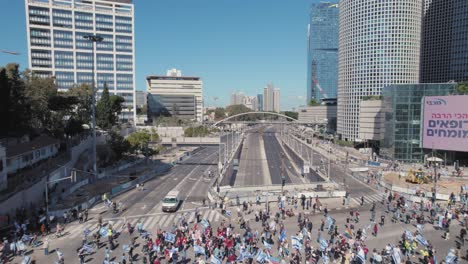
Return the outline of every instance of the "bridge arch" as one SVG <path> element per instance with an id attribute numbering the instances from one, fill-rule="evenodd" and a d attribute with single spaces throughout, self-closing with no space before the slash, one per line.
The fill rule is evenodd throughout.
<path id="1" fill-rule="evenodd" d="M 244 116 L 254 114 L 265 114 L 272 115 L 280 117 L 283 117 L 293 122 L 299 122 L 297 119 L 287 116 L 286 115 L 274 112 L 262 112 L 264 111 L 257 112 L 253 111 L 251 112 L 247 112 L 238 114 L 231 116 L 228 117 L 218 121 L 213 124 L 212 127 L 215 127 L 222 123 L 234 118 L 241 116 Z"/>

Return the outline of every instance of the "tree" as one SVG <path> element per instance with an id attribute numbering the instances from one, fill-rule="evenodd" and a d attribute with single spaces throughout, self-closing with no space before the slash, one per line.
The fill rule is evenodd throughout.
<path id="1" fill-rule="evenodd" d="M 96 125 L 105 130 L 108 130 L 112 128 L 116 121 L 116 118 L 113 107 L 109 92 L 108 87 L 106 83 L 104 83 L 104 86 L 102 94 L 100 99 L 96 105 Z"/>
<path id="2" fill-rule="evenodd" d="M 155 154 L 148 147 L 149 142 L 153 142 L 157 141 L 159 137 L 157 133 L 151 133 L 146 130 L 142 130 L 133 133 L 128 136 L 127 139 L 131 146 L 132 150 L 143 153 L 145 156 L 149 156 Z"/>
<path id="3" fill-rule="evenodd" d="M 218 107 L 214 110 L 215 115 L 215 119 L 217 120 L 222 119 L 226 117 L 226 110 L 224 108 Z"/>
<path id="4" fill-rule="evenodd" d="M 86 84 L 81 84 L 81 85 L 73 87 L 64 94 L 68 97 L 73 97 L 77 99 L 76 107 L 73 112 L 73 118 L 80 121 L 84 124 L 91 124 L 92 107 L 91 109 L 92 99 L 92 90 L 90 85 Z"/>
<path id="5" fill-rule="evenodd" d="M 1 68 L 0 71 L 0 123 L 4 125 L 0 126 L 3 128 L 0 131 L 0 135 L 6 135 L 8 131 L 9 117 L 9 105 L 10 87 L 8 81 L 8 77 L 7 77 L 5 68 Z"/>
<path id="6" fill-rule="evenodd" d="M 315 106 L 320 105 L 315 99 L 311 99 L 308 103 L 308 106 Z"/>
<path id="7" fill-rule="evenodd" d="M 110 136 L 107 142 L 114 154 L 116 160 L 120 160 L 125 154 L 131 152 L 131 148 L 132 148 L 128 140 L 126 139 L 115 131 L 110 131 Z"/>
<path id="8" fill-rule="evenodd" d="M 284 114 L 285 115 L 289 117 L 297 120 L 298 118 L 298 112 L 289 111 L 285 111 Z M 288 121 L 293 121 L 290 119 L 288 119 Z"/>
<path id="9" fill-rule="evenodd" d="M 466 82 L 462 82 L 458 84 L 458 93 L 462 95 L 468 95 L 468 81 L 464 81 Z"/>
<path id="10" fill-rule="evenodd" d="M 25 90 L 25 85 L 23 80 L 19 71 L 19 65 L 15 63 L 11 63 L 6 65 L 4 69 L 7 80 L 7 87 L 1 89 L 3 90 L 2 94 L 8 95 L 6 104 L 8 108 L 5 123 L 2 124 L 2 133 L 3 135 L 10 134 L 17 134 L 25 132 L 31 128 L 29 121 L 31 118 L 31 112 L 28 98 L 26 97 Z"/>

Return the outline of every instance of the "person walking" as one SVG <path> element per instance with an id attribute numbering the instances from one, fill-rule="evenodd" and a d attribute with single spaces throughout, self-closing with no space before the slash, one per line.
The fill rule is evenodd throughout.
<path id="1" fill-rule="evenodd" d="M 43 244 L 44 251 L 44 255 L 47 256 L 49 255 L 49 239 L 50 238 L 46 237 Z"/>

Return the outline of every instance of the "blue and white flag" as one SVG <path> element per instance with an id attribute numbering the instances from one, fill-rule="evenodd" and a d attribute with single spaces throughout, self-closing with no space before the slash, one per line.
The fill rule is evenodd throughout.
<path id="1" fill-rule="evenodd" d="M 153 244 L 153 248 L 152 251 L 159 253 L 161 252 L 160 246 L 159 246 L 155 244 Z"/>
<path id="2" fill-rule="evenodd" d="M 124 252 L 126 252 L 126 253 L 130 251 L 130 249 L 129 245 L 123 245 L 122 247 Z"/>
<path id="3" fill-rule="evenodd" d="M 99 229 L 99 234 L 103 237 L 107 237 L 108 235 L 108 229 L 105 227 L 101 227 L 100 231 Z"/>
<path id="4" fill-rule="evenodd" d="M 205 252 L 205 248 L 201 246 L 197 245 L 195 245 L 193 246 L 194 250 L 194 253 L 197 254 L 205 255 L 206 254 Z"/>
<path id="5" fill-rule="evenodd" d="M 272 249 L 272 245 L 270 244 L 265 240 L 264 239 L 263 243 L 265 247 L 266 248 L 270 250 Z"/>
<path id="6" fill-rule="evenodd" d="M 86 236 L 89 236 L 87 235 L 91 234 L 91 230 L 87 228 L 83 231 Z"/>
<path id="7" fill-rule="evenodd" d="M 417 224 L 416 226 L 419 233 L 422 233 L 424 229 L 424 226 L 420 224 Z"/>
<path id="8" fill-rule="evenodd" d="M 417 241 L 419 243 L 424 246 L 428 246 L 429 245 L 427 241 L 422 235 L 418 234 L 415 238 Z"/>
<path id="9" fill-rule="evenodd" d="M 24 234 L 21 239 L 22 241 L 26 242 L 32 240 L 33 236 L 28 235 Z"/>
<path id="10" fill-rule="evenodd" d="M 454 262 L 458 259 L 457 258 L 452 252 L 449 252 L 445 258 L 445 263 L 448 264 L 454 264 L 457 262 Z"/>
<path id="11" fill-rule="evenodd" d="M 397 250 L 393 250 L 391 256 L 392 254 L 392 258 L 394 261 L 394 263 L 400 263 L 402 262 L 402 258 L 401 251 Z"/>
<path id="12" fill-rule="evenodd" d="M 357 253 L 356 257 L 360 259 L 362 264 L 366 263 L 365 262 L 365 254 L 363 249 L 361 247 Z M 399 261 L 398 263 L 400 263 Z"/>
<path id="13" fill-rule="evenodd" d="M 328 216 L 326 220 L 327 228 L 327 229 L 329 232 L 334 222 L 334 219 L 329 216 Z"/>
<path id="14" fill-rule="evenodd" d="M 326 239 L 322 238 L 320 240 L 320 250 L 324 251 L 328 246 L 328 241 L 327 243 Z"/>
<path id="15" fill-rule="evenodd" d="M 280 234 L 279 239 L 280 241 L 284 241 L 287 237 L 286 234 L 286 229 L 283 229 Z"/>
<path id="16" fill-rule="evenodd" d="M 23 258 L 21 264 L 29 264 L 31 260 L 31 257 L 27 256 L 23 256 L 25 257 Z"/>
<path id="17" fill-rule="evenodd" d="M 439 216 L 439 219 L 438 224 L 439 228 L 443 228 L 443 219 L 444 217 L 443 216 Z"/>
<path id="18" fill-rule="evenodd" d="M 213 255 L 212 255 L 210 260 L 210 264 L 222 264 L 222 261 L 217 258 Z"/>
<path id="19" fill-rule="evenodd" d="M 291 239 L 292 243 L 292 247 L 299 250 L 302 249 L 302 241 L 299 237 L 295 236 L 292 236 Z"/>
<path id="20" fill-rule="evenodd" d="M 208 228 L 210 226 L 209 222 L 205 219 L 202 219 L 201 224 L 204 228 Z"/>
<path id="21" fill-rule="evenodd" d="M 85 243 L 82 247 L 84 251 L 88 254 L 92 254 L 94 252 L 94 248 L 90 245 L 86 244 Z"/>
<path id="22" fill-rule="evenodd" d="M 413 240 L 413 236 L 411 232 L 412 231 L 406 230 L 405 229 L 405 234 L 407 239 L 412 241 Z"/>
<path id="23" fill-rule="evenodd" d="M 226 210 L 225 215 L 230 218 L 232 216 L 232 212 L 228 210 Z"/>
<path id="24" fill-rule="evenodd" d="M 329 258 L 323 251 L 322 254 L 322 263 L 324 264 L 328 264 L 329 262 Z"/>
<path id="25" fill-rule="evenodd" d="M 175 243 L 175 234 L 170 233 L 166 232 L 164 238 L 166 239 L 164 240 L 173 244 Z"/>
<path id="26" fill-rule="evenodd" d="M 259 263 L 263 263 L 266 260 L 267 256 L 267 254 L 266 254 L 261 250 L 260 249 L 256 257 L 256 261 L 261 262 Z"/>

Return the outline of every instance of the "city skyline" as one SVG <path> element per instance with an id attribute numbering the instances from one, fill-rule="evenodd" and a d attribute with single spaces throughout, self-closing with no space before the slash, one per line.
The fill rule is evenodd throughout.
<path id="1" fill-rule="evenodd" d="M 279 1 L 263 1 L 247 2 L 243 5 L 225 2 L 211 2 L 204 4 L 181 1 L 176 3 L 162 2 L 155 3 L 151 1 L 135 3 L 135 52 L 136 90 L 145 90 L 145 75 L 157 74 L 174 67 L 180 69 L 189 75 L 199 76 L 204 80 L 206 96 L 211 98 L 218 97 L 216 103 L 211 99 L 210 105 L 216 104 L 221 106 L 229 104 L 229 92 L 235 87 L 244 87 L 246 92 L 252 94 L 270 80 L 282 88 L 283 102 L 280 108 L 289 109 L 305 104 L 306 69 L 305 65 L 307 49 L 304 40 L 307 34 L 308 12 L 311 4 L 319 1 L 300 1 L 285 4 Z M 26 29 L 24 9 L 24 1 L 10 1 L 9 9 L 0 11 L 3 22 L 11 25 L 6 33 L 13 36 L 2 42 L 1 49 L 22 53 L 18 56 L 4 54 L 0 55 L 0 63 L 19 62 L 23 71 L 28 65 Z M 184 38 L 192 39 L 190 45 L 182 45 Z M 226 8 L 230 10 L 228 17 L 220 16 Z M 186 32 L 185 36 L 178 36 L 173 33 L 182 30 Z M 275 16 L 291 18 L 278 21 Z M 144 34 L 150 29 L 158 34 Z M 175 20 L 168 14 L 179 14 Z M 245 25 L 249 25 L 252 29 L 244 30 Z M 236 19 L 242 14 L 243 20 Z M 219 21 L 215 26 L 211 21 Z M 167 27 L 167 21 L 172 21 Z M 194 14 L 191 10 L 198 10 Z"/>

